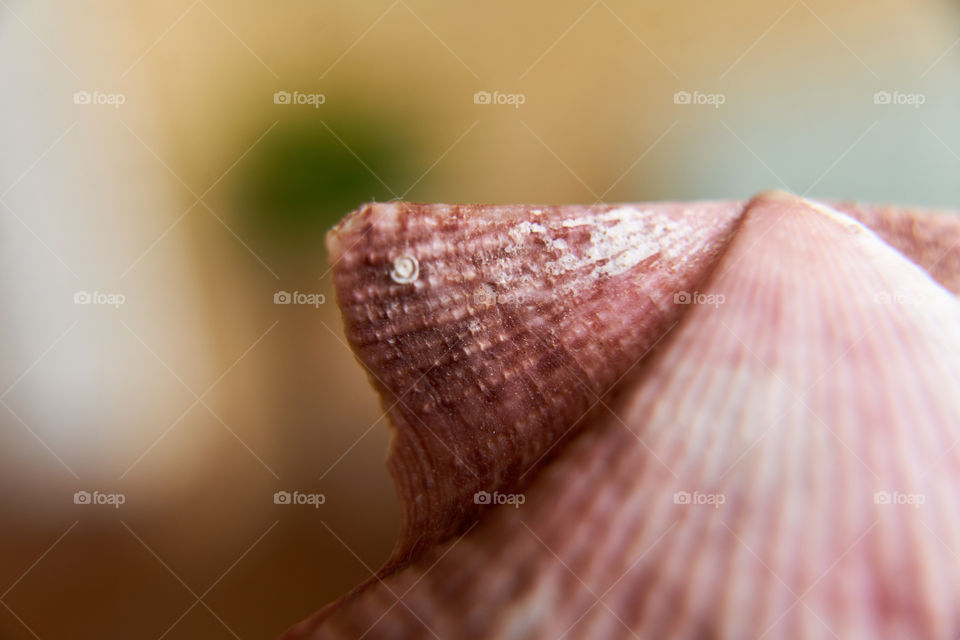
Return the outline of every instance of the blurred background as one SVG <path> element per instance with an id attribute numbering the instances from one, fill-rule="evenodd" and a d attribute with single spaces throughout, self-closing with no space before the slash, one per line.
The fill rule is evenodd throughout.
<path id="1" fill-rule="evenodd" d="M 324 232 L 345 213 L 368 200 L 555 203 L 744 197 L 775 187 L 811 196 L 948 207 L 960 204 L 960 4 L 943 0 L 828 2 L 824 0 L 629 2 L 622 0 L 440 2 L 429 0 L 247 2 L 214 0 L 36 2 L 0 0 L 0 456 L 0 634 L 1 638 L 271 638 L 368 577 L 388 556 L 398 529 L 398 507 L 383 462 L 390 433 L 378 401 L 343 341 L 323 244 Z"/>

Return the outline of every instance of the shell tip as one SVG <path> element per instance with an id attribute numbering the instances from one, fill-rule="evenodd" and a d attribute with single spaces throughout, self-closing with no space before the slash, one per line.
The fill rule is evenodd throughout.
<path id="1" fill-rule="evenodd" d="M 371 202 L 362 205 L 347 215 L 327 232 L 325 239 L 325 243 L 328 255 L 328 261 L 330 265 L 336 264 L 342 257 L 345 251 L 350 245 L 344 240 L 353 232 L 361 228 L 364 220 L 369 218 L 372 209 L 376 203 Z"/>
<path id="2" fill-rule="evenodd" d="M 760 192 L 753 196 L 752 200 L 753 202 L 764 201 L 795 201 L 802 198 L 790 192 L 780 189 L 772 189 Z"/>

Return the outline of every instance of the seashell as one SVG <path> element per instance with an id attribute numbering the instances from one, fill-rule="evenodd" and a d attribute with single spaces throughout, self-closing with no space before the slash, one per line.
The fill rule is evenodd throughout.
<path id="1" fill-rule="evenodd" d="M 403 508 L 402 532 L 393 556 L 377 576 L 290 630 L 284 638 L 896 638 L 956 638 L 960 633 L 960 446 L 960 300 L 960 222 L 925 212 L 820 203 L 773 191 L 743 202 L 543 207 L 417 205 L 398 202 L 368 205 L 345 219 L 327 238 L 347 337 L 387 407 L 395 430 L 388 461 Z M 408 284 L 394 281 L 394 262 L 415 257 L 419 277 Z"/>
<path id="2" fill-rule="evenodd" d="M 743 208 L 739 203 L 674 204 L 638 207 L 496 207 L 421 205 L 392 202 L 367 206 L 346 219 L 329 236 L 329 252 L 347 337 L 380 393 L 395 429 L 389 460 L 402 505 L 402 532 L 390 565 L 407 560 L 474 522 L 483 505 L 473 503 L 476 491 L 514 488 L 583 423 L 574 420 L 599 402 L 597 398 L 649 350 L 683 310 L 674 299 L 676 291 L 692 291 L 709 270 L 730 238 Z M 395 278 L 398 262 L 410 260 L 418 264 L 418 278 L 410 283 Z"/>

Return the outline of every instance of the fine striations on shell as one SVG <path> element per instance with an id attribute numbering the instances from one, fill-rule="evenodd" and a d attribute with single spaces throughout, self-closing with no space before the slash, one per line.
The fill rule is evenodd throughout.
<path id="1" fill-rule="evenodd" d="M 500 207 L 423 205 L 394 202 L 369 205 L 352 215 L 330 234 L 329 245 L 337 293 L 348 339 L 381 395 L 395 429 L 388 462 L 401 499 L 403 524 L 392 565 L 404 561 L 471 524 L 484 506 L 473 499 L 478 491 L 515 490 L 558 445 L 583 425 L 577 419 L 599 404 L 601 395 L 651 348 L 682 311 L 674 292 L 693 291 L 718 259 L 742 213 L 742 203 L 681 203 L 635 206 Z"/>
<path id="2" fill-rule="evenodd" d="M 748 202 L 542 208 L 387 204 L 368 206 L 349 217 L 329 238 L 348 337 L 384 398 L 396 428 L 390 461 L 407 520 L 397 553 L 382 575 L 288 632 L 288 639 L 411 637 L 517 638 L 956 638 L 960 632 L 960 374 L 960 301 L 956 298 L 958 226 L 927 214 L 812 202 L 771 192 Z M 478 490 L 522 493 L 524 501 L 480 512 L 471 495 Z M 417 257 L 420 277 L 409 285 L 391 281 L 391 265 L 400 255 Z"/>

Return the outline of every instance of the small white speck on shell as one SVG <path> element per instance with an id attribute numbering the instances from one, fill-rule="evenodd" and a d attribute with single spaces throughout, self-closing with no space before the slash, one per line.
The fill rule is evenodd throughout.
<path id="1" fill-rule="evenodd" d="M 390 274 L 391 279 L 398 284 L 408 284 L 417 280 L 419 276 L 419 264 L 416 258 L 412 256 L 400 256 L 394 260 Z"/>

